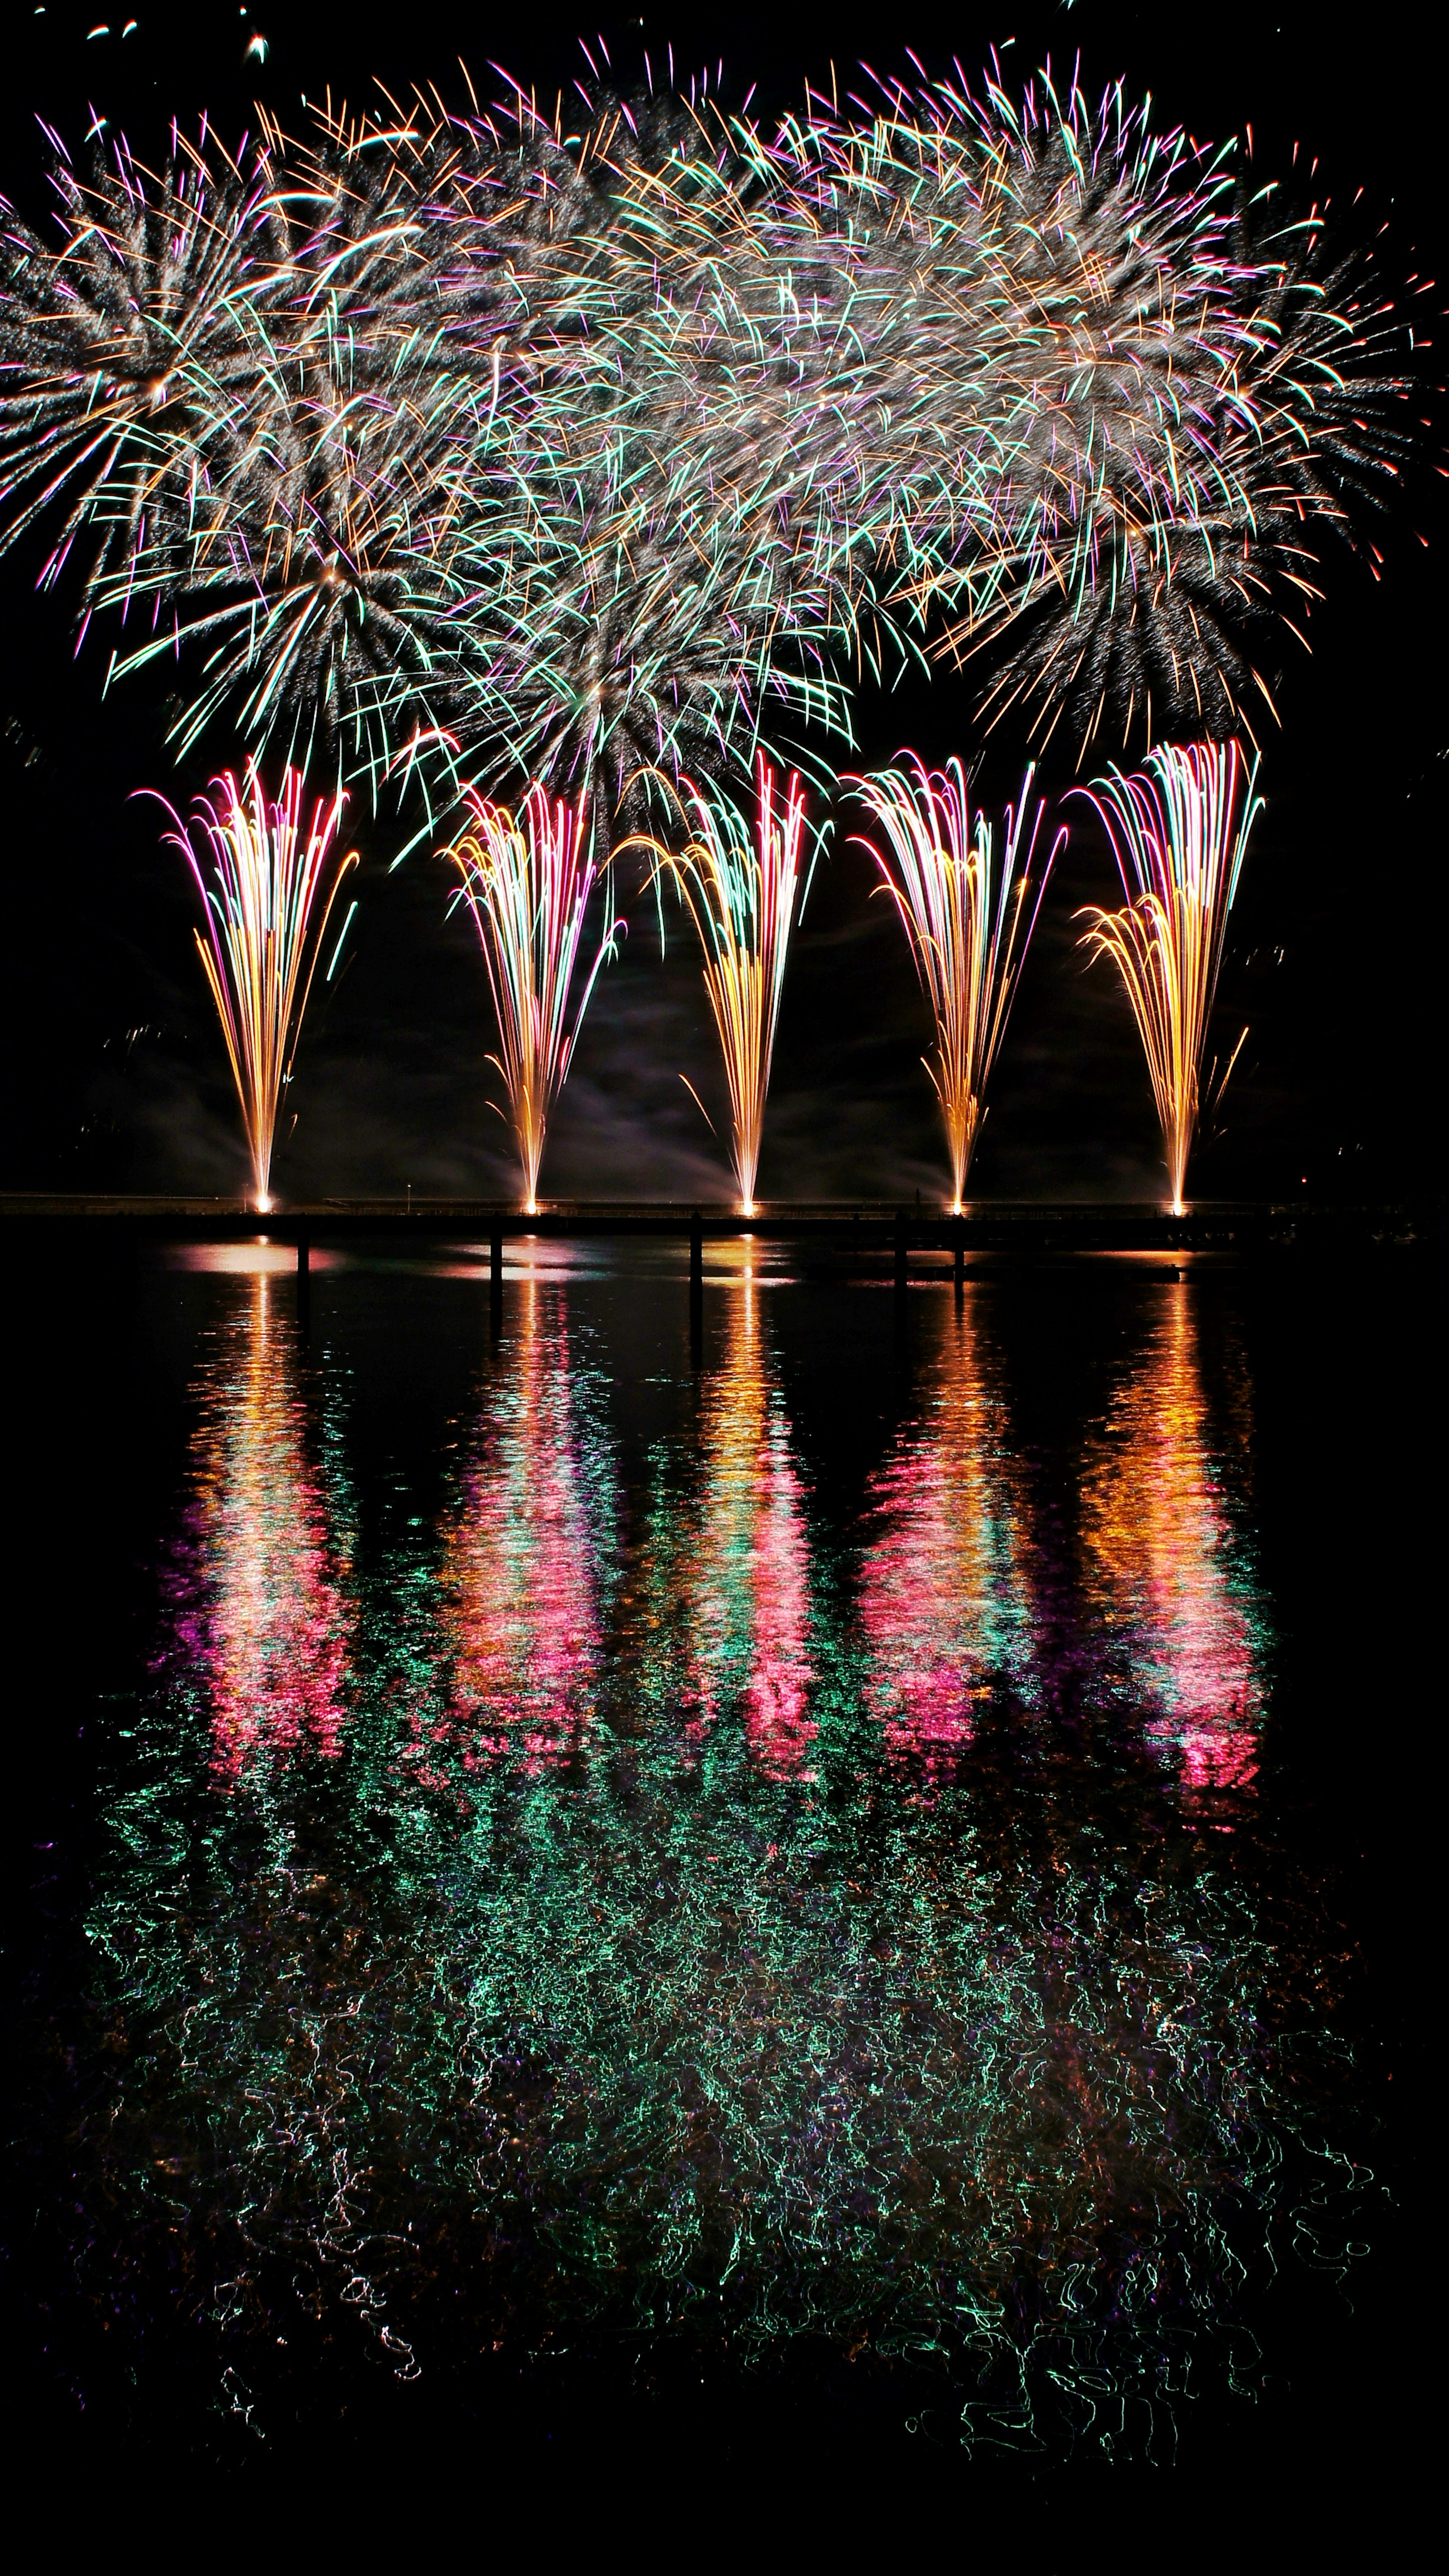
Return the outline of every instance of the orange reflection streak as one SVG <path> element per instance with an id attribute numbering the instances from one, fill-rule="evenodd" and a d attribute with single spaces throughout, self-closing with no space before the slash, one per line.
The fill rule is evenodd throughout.
<path id="1" fill-rule="evenodd" d="M 1224 1496 L 1221 1464 L 1211 1449 L 1209 1411 L 1200 1369 L 1190 1283 L 1179 1282 L 1160 1291 L 1163 1302 L 1149 1350 L 1110 1408 L 1096 1455 L 1084 1460 L 1083 1501 L 1088 1599 L 1121 1633 L 1129 1680 L 1149 1708 L 1148 1733 L 1163 1750 L 1179 1748 L 1181 1785 L 1190 1792 L 1247 1786 L 1257 1774 L 1257 1728 L 1263 1705 L 1254 1599 Z M 1246 1389 L 1235 1390 L 1239 1435 L 1246 1441 Z"/>
<path id="2" fill-rule="evenodd" d="M 205 1674 L 211 1701 L 213 1768 L 235 1781 L 255 1756 L 306 1747 L 329 1758 L 338 1752 L 348 1658 L 347 1556 L 329 1527 L 324 1479 L 308 1453 L 306 1412 L 297 1383 L 291 1338 L 272 1311 L 275 1283 L 265 1272 L 250 1282 L 244 1358 L 239 1375 L 220 1367 L 205 1395 L 198 1439 L 197 1518 L 205 1608 L 177 1623 L 192 1660 Z"/>
<path id="3" fill-rule="evenodd" d="M 519 1282 L 511 1370 L 492 1390 L 477 1464 L 466 1482 L 464 1507 L 446 1539 L 442 1567 L 444 1613 L 453 1646 L 453 1722 L 438 1731 L 463 1737 L 465 1768 L 516 1748 L 532 1771 L 566 1760 L 590 1721 L 600 1676 L 601 1641 L 594 1568 L 597 1556 L 571 1399 L 570 1361 L 561 1290 L 546 1290 L 530 1275 Z M 544 1298 L 558 1298 L 557 1328 L 550 1334 Z"/>
<path id="4" fill-rule="evenodd" d="M 1031 1634 L 1004 1394 L 985 1329 L 979 1291 L 968 1284 L 960 1310 L 943 1314 L 940 1345 L 923 1378 L 918 1415 L 902 1426 L 867 1495 L 875 1530 L 860 1575 L 860 1616 L 872 1659 L 864 1694 L 891 1750 L 940 1765 L 962 1752 L 973 1739 L 973 1702 L 988 1697 L 999 1680 L 1025 1672 L 1029 1663 Z"/>
<path id="5" fill-rule="evenodd" d="M 801 1485 L 760 1322 L 758 1289 L 749 1273 L 730 1294 L 725 1352 L 706 1389 L 699 1432 L 705 1479 L 698 1543 L 688 1572 L 693 1694 L 699 1712 L 689 1731 L 698 1742 L 728 1690 L 741 1690 L 747 1741 L 754 1760 L 773 1779 L 800 1774 L 818 1727 L 808 1710 L 814 1671 L 810 1650 L 809 1546 Z"/>

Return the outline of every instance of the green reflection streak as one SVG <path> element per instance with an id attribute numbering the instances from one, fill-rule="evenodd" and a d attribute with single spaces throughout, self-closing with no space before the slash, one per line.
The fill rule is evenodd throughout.
<path id="1" fill-rule="evenodd" d="M 697 1418 L 655 1444 L 631 1523 L 598 1370 L 549 1293 L 522 1298 L 438 1530 L 401 1529 L 373 1561 L 358 1551 L 343 1463 L 341 1380 L 323 1382 L 312 1442 L 276 1443 L 278 1513 L 326 1525 L 297 1580 L 346 1564 L 354 1612 L 335 1758 L 262 1743 L 234 1785 L 214 1760 L 215 1668 L 187 1619 L 145 1719 L 141 1772 L 117 1792 L 91 1930 L 123 2051 L 89 2148 L 129 2226 L 181 2230 L 193 2247 L 190 2295 L 236 2354 L 293 2305 L 348 2306 L 402 2375 L 511 2338 L 527 2349 L 624 2331 L 633 2350 L 685 2335 L 758 2363 L 805 2332 L 844 2352 L 928 2359 L 972 2430 L 1133 2445 L 1128 2401 L 1170 2402 L 1211 2333 L 1233 2361 L 1236 2291 L 1286 2222 L 1315 2138 L 1302 2073 L 1322 2035 L 1271 2036 L 1268 1954 L 1229 1869 L 1168 1828 L 1170 1787 L 1146 1751 L 1112 1818 L 1052 1754 L 1022 1626 L 1035 1620 L 1027 1483 L 1009 1453 L 1005 1395 L 969 1332 L 950 1346 L 867 1499 L 864 1550 L 815 1503 L 796 1457 L 765 1321 L 742 1289 Z M 889 1736 L 901 1660 L 880 1627 L 973 1491 L 987 1516 L 940 1601 L 919 1590 L 907 1643 L 918 1676 L 934 1619 L 949 1629 L 935 1669 L 972 1675 L 975 1766 L 912 1766 Z M 205 1376 L 198 1486 L 236 1471 L 238 1410 L 255 1401 L 256 1324 L 245 1319 Z M 226 1548 L 258 1546 L 256 1513 L 206 1518 L 186 1600 L 240 1579 Z M 1086 1480 L 1084 1549 L 1099 1573 L 1117 1505 Z M 295 1357 L 273 1339 L 273 1407 L 296 1421 Z M 1183 1340 L 1165 1345 L 1180 1461 Z M 886 1540 L 897 1549 L 885 1597 L 870 1588 Z"/>

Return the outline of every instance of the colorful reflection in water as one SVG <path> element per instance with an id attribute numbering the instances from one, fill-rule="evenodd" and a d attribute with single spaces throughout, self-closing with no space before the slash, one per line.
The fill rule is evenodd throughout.
<path id="1" fill-rule="evenodd" d="M 983 1292 L 973 1281 L 937 1332 L 919 1381 L 915 1412 L 902 1426 L 868 1493 L 867 1543 L 860 1580 L 860 1616 L 870 1650 L 865 1703 L 881 1719 L 890 1751 L 915 1755 L 931 1766 L 959 1755 L 972 1742 L 974 1706 L 1008 1684 L 1028 1696 L 1033 1638 L 1028 1566 L 1019 1533 L 1023 1507 L 998 1356 L 983 1313 Z"/>
<path id="2" fill-rule="evenodd" d="M 725 1295 L 724 1350 L 706 1380 L 698 1428 L 699 1478 L 686 1506 L 690 1534 L 684 1551 L 673 1550 L 678 1595 L 671 1624 L 688 1639 L 687 1695 L 693 1740 L 700 1741 L 724 1708 L 739 1709 L 752 1756 L 766 1776 L 779 1780 L 803 1771 L 817 1728 L 808 1706 L 812 1681 L 809 1547 L 802 1484 L 766 1338 L 759 1287 L 748 1267 Z"/>
<path id="3" fill-rule="evenodd" d="M 813 1328 L 745 1277 L 711 1291 L 707 1366 L 623 1359 L 641 1292 L 629 1282 L 522 1279 L 491 1350 L 481 1305 L 453 1409 L 410 1422 L 417 1447 L 359 1486 L 357 1547 L 339 1542 L 362 1371 L 319 1357 L 306 1399 L 266 1281 L 213 1283 L 233 1304 L 203 1350 L 194 1392 L 196 1601 L 115 1765 L 93 1907 L 94 2033 L 67 2147 L 73 2293 L 143 2333 L 158 2282 L 181 2276 L 198 2386 L 265 2425 L 352 2403 L 350 2372 L 376 2367 L 487 2403 L 487 2369 L 542 2370 L 554 2350 L 615 2386 L 701 2351 L 748 2371 L 808 2348 L 924 2387 L 949 2439 L 1162 2455 L 1187 2378 L 1245 2368 L 1244 2288 L 1287 2260 L 1306 2198 L 1323 2242 L 1327 2153 L 1304 2068 L 1325 2045 L 1309 1976 L 1290 1992 L 1227 1840 L 1196 1832 L 1170 1768 L 1123 1753 L 1145 1733 L 1212 1777 L 1247 1778 L 1269 1612 L 1215 1463 L 1248 1401 L 1238 1362 L 1208 1364 L 1188 1288 L 1133 1305 L 1134 1354 L 1074 1452 L 1081 1579 L 1046 1576 L 1032 1461 L 1015 1427 L 1006 1291 L 922 1300 L 914 1381 L 889 1398 L 873 1460 L 826 1475 L 779 1353 L 806 1368 Z M 1076 1598 L 1080 1657 L 1131 1703 L 1110 1743 L 1066 1725 L 1043 1678 Z M 404 1332 L 417 1281 L 375 1287 Z M 298 1757 L 266 1766 L 243 1757 L 266 1742 Z"/>
<path id="4" fill-rule="evenodd" d="M 1256 1775 L 1263 1700 L 1263 1617 L 1233 1487 L 1241 1491 L 1250 1443 L 1249 1403 L 1240 1360 L 1221 1368 L 1212 1404 L 1204 1384 L 1192 1287 L 1181 1281 L 1156 1290 L 1151 1326 L 1139 1360 L 1122 1383 L 1082 1464 L 1082 1515 L 1088 1601 L 1114 1634 L 1129 1696 L 1142 1713 L 1147 1735 L 1176 1766 L 1187 1793 L 1248 1788 Z"/>
<path id="5" fill-rule="evenodd" d="M 348 1550 L 301 1394 L 290 1321 L 278 1321 L 273 1304 L 287 1292 L 265 1270 L 255 1273 L 203 1379 L 195 1444 L 194 1501 L 171 1572 L 172 1655 L 200 1691 L 209 1715 L 212 1764 L 219 1775 L 235 1781 L 252 1759 L 306 1748 L 331 1758 L 339 1749 L 348 1663 Z"/>
<path id="6" fill-rule="evenodd" d="M 747 1258 L 730 1264 L 718 1306 L 721 1332 L 685 1429 L 653 1450 L 649 1494 L 626 1605 L 631 1613 L 612 1646 L 624 1714 L 631 1705 L 679 1742 L 684 1766 L 729 1759 L 737 1734 L 766 1778 L 814 1780 L 809 1757 L 818 1730 L 811 1695 L 817 1677 L 810 1538 L 805 1491 L 771 1349 L 765 1287 Z"/>
<path id="7" fill-rule="evenodd" d="M 418 1744 L 458 1741 L 465 1770 L 512 1750 L 532 1768 L 567 1758 L 588 1728 L 599 1691 L 602 1651 L 597 1593 L 602 1549 L 585 1431 L 580 1423 L 565 1304 L 531 1269 L 517 1285 L 509 1366 L 489 1383 L 487 1402 L 441 1557 L 440 1584 L 443 1636 L 451 1651 L 451 1717 L 428 1726 L 415 1705 L 408 1714 Z M 443 1785 L 436 1764 L 425 1763 L 418 1780 Z"/>

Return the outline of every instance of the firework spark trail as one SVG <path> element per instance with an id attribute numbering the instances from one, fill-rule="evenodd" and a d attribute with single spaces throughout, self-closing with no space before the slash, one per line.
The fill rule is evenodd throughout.
<path id="1" fill-rule="evenodd" d="M 459 118 L 421 96 L 388 123 L 326 116 L 300 145 L 269 124 L 244 165 L 205 134 L 148 174 L 121 143 L 82 180 L 59 155 L 60 254 L 6 212 L 0 279 L 0 539 L 50 511 L 59 522 L 47 572 L 94 540 L 80 606 L 153 621 L 114 667 L 182 656 L 180 740 L 229 709 L 252 739 L 325 740 L 342 776 L 380 781 L 412 738 L 466 746 L 448 781 L 513 774 L 610 795 L 642 764 L 718 773 L 779 716 L 849 737 L 852 691 L 913 661 L 1006 645 L 989 706 L 1024 705 L 1034 725 L 1238 727 L 1253 627 L 1307 596 L 1322 529 L 1351 527 L 1406 442 L 1389 421 L 1391 315 L 1342 270 L 1318 277 L 1301 243 L 1234 218 L 1227 162 L 1149 124 L 1113 89 L 1096 106 L 1038 79 L 1021 100 L 949 83 L 810 112 L 772 132 L 703 98 L 587 99 L 577 132 L 542 121 L 524 95 Z"/>
<path id="2" fill-rule="evenodd" d="M 454 573 L 460 486 L 469 475 L 485 484 L 490 465 L 479 423 L 476 358 L 431 318 L 420 194 L 380 187 L 360 155 L 302 156 L 273 134 L 267 269 L 239 286 L 235 301 L 246 322 L 245 383 L 217 390 L 216 408 L 230 432 L 179 539 L 130 570 L 122 608 L 150 606 L 153 632 L 115 662 L 119 676 L 192 646 L 194 664 L 173 734 L 184 750 L 230 704 L 242 729 L 263 740 L 282 727 L 308 746 L 320 735 L 348 776 L 370 776 L 374 792 L 396 749 L 397 709 L 422 722 L 441 677 L 454 673 L 459 595 Z"/>
<path id="3" fill-rule="evenodd" d="M 120 140 L 110 161 L 97 157 L 83 180 L 62 151 L 53 178 L 64 245 L 57 256 L 7 207 L 3 214 L 4 267 L 0 298 L 0 543 L 9 544 L 57 503 L 61 514 L 40 579 L 53 582 L 84 537 L 95 539 L 80 591 L 83 621 L 99 603 L 125 607 L 138 579 L 166 590 L 184 581 L 190 552 L 214 517 L 212 495 L 231 478 L 257 398 L 255 325 L 285 274 L 265 154 L 241 162 L 181 145 L 160 175 L 143 170 Z"/>
<path id="4" fill-rule="evenodd" d="M 424 708 L 434 673 L 453 665 L 446 620 L 458 607 L 451 552 L 459 480 L 484 471 L 469 350 L 428 320 L 431 290 L 419 204 L 377 184 L 362 154 L 305 157 L 270 129 L 242 168 L 206 133 L 198 146 L 178 137 L 168 167 L 148 172 L 121 143 L 82 180 L 63 161 L 56 177 L 65 242 L 58 259 L 11 216 L 0 306 L 0 534 L 7 543 L 54 503 L 61 528 L 41 577 L 52 580 L 87 532 L 96 540 L 82 586 L 83 616 L 107 606 L 131 629 L 112 666 L 120 674 L 194 646 L 174 735 L 187 747 L 229 701 L 259 743 L 281 728 L 337 743 L 347 774 L 379 776 L 394 747 L 385 708 L 400 694 Z"/>
<path id="5" fill-rule="evenodd" d="M 973 837 L 965 774 L 957 758 L 942 772 L 928 772 L 915 754 L 904 754 L 904 766 L 841 781 L 855 788 L 888 842 L 888 852 L 861 837 L 859 843 L 875 860 L 907 934 L 919 976 L 931 1003 L 936 1031 L 936 1062 L 925 1061 L 943 1113 L 952 1168 L 953 1212 L 958 1214 L 986 1104 L 986 1093 L 1050 871 L 1067 836 L 1060 827 L 1038 875 L 1032 871 L 1044 804 L 1039 799 L 1022 854 L 1035 766 L 1028 768 L 1017 805 L 1006 809 L 999 865 L 989 821 L 978 814 Z"/>
<path id="6" fill-rule="evenodd" d="M 358 858 L 355 849 L 338 858 L 334 847 L 346 798 L 340 789 L 330 800 L 319 797 L 303 832 L 303 774 L 289 767 L 278 798 L 269 802 L 254 760 L 240 783 L 230 771 L 214 778 L 210 796 L 198 798 L 192 826 L 203 838 L 203 854 L 167 800 L 157 797 L 178 827 L 164 838 L 186 856 L 205 905 L 206 935 L 194 934 L 219 1017 L 242 1109 L 258 1210 L 270 1207 L 270 1171 L 277 1114 L 287 1084 L 326 927 L 341 883 Z"/>
<path id="7" fill-rule="evenodd" d="M 534 783 L 517 815 L 470 791 L 468 827 L 447 853 L 461 875 L 460 899 L 467 904 L 480 940 L 495 1005 L 502 1055 L 493 1059 L 504 1078 L 523 1173 L 525 1213 L 535 1213 L 538 1176 L 551 1106 L 566 1077 L 572 1052 L 600 967 L 615 951 L 619 920 L 608 925 L 569 1026 L 569 1000 L 588 902 L 600 873 L 584 795 L 572 807 Z"/>
<path id="8" fill-rule="evenodd" d="M 1162 1132 L 1174 1213 L 1182 1214 L 1186 1167 L 1199 1117 L 1201 1060 L 1220 970 L 1228 916 L 1238 885 L 1250 830 L 1263 801 L 1255 792 L 1258 762 L 1247 772 L 1239 744 L 1164 745 L 1150 755 L 1144 771 L 1128 777 L 1115 768 L 1085 791 L 1106 827 L 1128 901 L 1119 911 L 1086 907 L 1083 945 L 1117 964 L 1141 1035 Z M 1245 1036 L 1245 1029 L 1216 1089 L 1220 1097 Z"/>
<path id="9" fill-rule="evenodd" d="M 675 856 L 649 835 L 636 838 L 656 855 L 656 880 L 670 873 L 695 922 L 704 956 L 704 981 L 719 1037 L 731 1103 L 733 1162 L 743 1214 L 753 1214 L 766 1097 L 797 894 L 803 904 L 802 863 L 806 802 L 800 779 L 792 773 L 781 797 L 775 772 L 763 752 L 757 758 L 755 828 L 724 789 L 682 781 L 682 810 L 695 829 L 684 849 Z"/>
<path id="10" fill-rule="evenodd" d="M 776 138 L 759 228 L 784 277 L 810 277 L 809 323 L 793 352 L 801 392 L 784 430 L 788 511 L 822 504 L 835 657 L 879 671 L 881 652 L 960 658 L 1026 620 L 987 702 L 1002 711 L 1020 697 L 1044 734 L 1066 713 L 1087 738 L 1104 720 L 1236 724 L 1243 685 L 1258 681 L 1246 648 L 1288 588 L 1303 599 L 1318 525 L 1344 527 L 1404 446 L 1388 419 L 1390 325 L 1345 271 L 1320 280 L 1304 236 L 1261 239 L 1232 218 L 1227 163 L 1178 134 L 1155 135 L 1115 88 L 1097 105 L 1035 81 L 1019 105 L 991 82 L 980 100 L 949 84 L 914 93 L 886 84 L 875 117 L 813 115 Z M 820 425 L 840 423 L 834 451 Z"/>

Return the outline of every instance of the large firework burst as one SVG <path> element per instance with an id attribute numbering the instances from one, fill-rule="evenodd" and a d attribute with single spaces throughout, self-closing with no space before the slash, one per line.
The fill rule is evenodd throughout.
<path id="1" fill-rule="evenodd" d="M 225 711 L 253 741 L 324 734 L 344 775 L 379 777 L 414 742 L 459 779 L 529 776 L 612 800 L 640 764 L 720 771 L 784 728 L 849 734 L 852 690 L 915 659 L 995 648 L 991 707 L 1023 702 L 1035 729 L 1230 728 L 1256 673 L 1251 634 L 1308 591 L 1325 528 L 1352 529 L 1367 487 L 1392 456 L 1386 315 L 1345 272 L 1315 277 L 1311 241 L 1256 238 L 1225 159 L 1151 126 L 1115 89 L 1095 106 L 1042 80 L 1013 100 L 993 77 L 976 97 L 952 83 L 811 110 L 773 130 L 700 99 L 589 98 L 572 131 L 518 95 L 457 118 L 422 100 L 382 121 L 325 118 L 299 143 L 269 124 L 243 161 L 203 134 L 148 173 L 121 143 L 81 179 L 59 158 L 60 248 L 11 219 L 0 299 L 0 530 L 47 522 L 49 575 L 81 551 L 83 615 L 107 607 L 126 618 L 117 667 L 180 655 L 183 741 Z"/>

